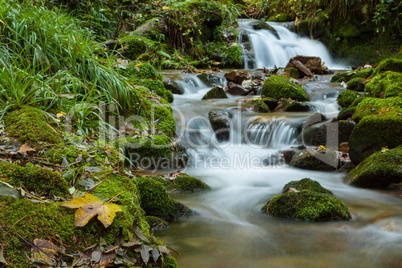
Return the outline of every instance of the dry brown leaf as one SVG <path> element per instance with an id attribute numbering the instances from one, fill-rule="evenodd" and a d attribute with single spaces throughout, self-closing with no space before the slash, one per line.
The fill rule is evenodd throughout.
<path id="1" fill-rule="evenodd" d="M 70 208 L 78 208 L 75 214 L 75 220 L 74 225 L 80 227 L 84 226 L 88 223 L 90 219 L 97 215 L 99 220 L 101 221 L 106 228 L 111 225 L 114 219 L 117 212 L 122 211 L 120 207 L 114 204 L 104 203 L 96 197 L 85 192 L 85 196 L 76 198 L 62 205 L 62 206 Z"/>

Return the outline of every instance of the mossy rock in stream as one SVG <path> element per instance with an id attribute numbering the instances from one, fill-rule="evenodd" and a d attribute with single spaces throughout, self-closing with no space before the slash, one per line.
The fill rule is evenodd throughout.
<path id="1" fill-rule="evenodd" d="M 402 97 L 393 97 L 384 99 L 374 98 L 366 98 L 359 103 L 356 107 L 356 110 L 352 117 L 352 119 L 358 122 L 364 117 L 369 115 L 382 114 L 386 113 L 387 114 L 396 114 L 402 111 Z"/>
<path id="2" fill-rule="evenodd" d="M 402 59 L 394 58 L 390 58 L 382 61 L 379 64 L 375 70 L 375 74 L 382 72 L 390 71 L 402 73 Z"/>
<path id="3" fill-rule="evenodd" d="M 350 158 L 356 165 L 372 154 L 377 151 L 379 151 L 384 147 L 391 149 L 396 147 L 402 143 L 402 116 L 395 114 L 385 114 L 372 115 L 366 116 L 355 126 L 349 140 L 349 152 Z"/>
<path id="4" fill-rule="evenodd" d="M 74 227 L 75 213 L 75 209 L 66 208 L 61 206 L 62 203 L 49 201 L 44 203 L 35 203 L 27 199 L 13 199 L 9 197 L 0 197 L 0 226 L 10 226 L 18 222 L 18 224 L 14 227 L 19 228 L 17 232 L 12 231 L 7 234 L 7 244 L 5 244 L 4 253 L 6 259 L 12 266 L 21 268 L 30 267 L 29 260 L 25 258 L 23 252 L 26 251 L 30 252 L 31 248 L 27 243 L 33 244 L 33 240 L 37 238 L 46 240 L 50 237 L 55 237 L 60 236 L 61 240 L 66 247 L 66 254 L 74 254 L 98 242 L 102 238 L 109 244 L 113 244 L 121 232 L 125 241 L 129 241 L 133 233 L 133 225 L 138 226 L 142 233 L 152 242 L 149 233 L 149 227 L 145 219 L 144 212 L 140 206 L 140 198 L 134 181 L 130 178 L 118 175 L 109 175 L 105 174 L 102 178 L 102 182 L 96 187 L 92 193 L 103 201 L 113 199 L 122 210 L 122 212 L 118 212 L 111 225 L 107 228 L 95 217 L 88 222 L 84 227 Z M 134 256 L 137 260 L 137 264 L 143 263 L 139 255 Z M 164 267 L 161 260 L 154 266 Z"/>
<path id="5" fill-rule="evenodd" d="M 270 110 L 267 104 L 260 98 L 252 98 L 249 102 L 252 106 L 253 111 L 255 112 L 262 113 L 266 113 L 270 112 Z"/>
<path id="6" fill-rule="evenodd" d="M 7 114 L 4 120 L 5 127 L 9 134 L 9 136 L 17 138 L 20 142 L 25 143 L 30 143 L 37 144 L 40 142 L 46 142 L 52 144 L 57 144 L 61 143 L 61 139 L 59 138 L 58 134 L 54 128 L 48 123 L 46 118 L 41 111 L 35 108 L 26 106 Z"/>
<path id="7" fill-rule="evenodd" d="M 172 199 L 168 194 L 163 184 L 151 178 L 143 177 L 138 177 L 137 180 L 137 185 L 140 192 L 141 200 L 141 206 L 144 210 L 148 216 L 152 216 L 159 217 L 170 222 L 178 219 L 181 217 L 188 216 L 192 214 L 191 210 L 182 204 Z"/>
<path id="8" fill-rule="evenodd" d="M 264 82 L 263 87 L 261 92 L 261 96 L 269 97 L 277 99 L 286 98 L 286 99 L 291 98 L 292 100 L 307 101 L 311 99 L 302 87 L 291 82 L 289 78 L 277 75 L 275 75 L 270 77 Z"/>
<path id="9" fill-rule="evenodd" d="M 163 98 L 170 103 L 174 102 L 174 98 L 172 92 L 166 89 L 162 81 L 161 80 L 153 79 L 147 78 L 149 79 L 132 79 L 132 82 L 136 85 L 144 86 L 145 87 L 151 90 L 159 96 Z"/>
<path id="10" fill-rule="evenodd" d="M 354 91 L 350 90 L 345 90 L 339 94 L 337 98 L 337 102 L 342 108 L 346 108 L 350 107 L 355 100 L 355 99 L 359 97 L 360 94 Z"/>
<path id="11" fill-rule="evenodd" d="M 191 193 L 210 189 L 210 187 L 199 179 L 195 177 L 190 176 L 186 173 L 182 173 L 174 179 L 173 180 L 169 179 L 166 179 L 160 176 L 156 177 L 152 177 L 152 179 L 156 180 L 161 183 L 162 183 L 169 193 Z"/>
<path id="12" fill-rule="evenodd" d="M 367 68 L 357 71 L 348 71 L 335 74 L 331 79 L 331 82 L 348 82 L 353 79 L 356 78 L 366 78 L 370 77 L 373 73 L 373 69 L 371 68 Z"/>
<path id="13" fill-rule="evenodd" d="M 317 182 L 306 178 L 300 181 L 293 181 L 284 186 L 282 195 L 275 196 L 264 205 L 261 210 L 266 213 L 278 217 L 308 221 L 323 221 L 346 220 L 351 219 L 351 215 L 346 204 L 331 194 L 333 193 L 323 187 Z"/>
<path id="14" fill-rule="evenodd" d="M 231 115 L 229 112 L 222 110 L 215 110 L 209 112 L 208 116 L 210 124 L 218 141 L 227 141 L 230 139 L 231 123 Z"/>
<path id="15" fill-rule="evenodd" d="M 254 21 L 250 24 L 253 28 L 255 30 L 267 30 L 271 32 L 277 39 L 279 39 L 279 35 L 277 31 L 270 25 L 266 22 L 261 20 L 257 21 Z"/>
<path id="16" fill-rule="evenodd" d="M 371 79 L 371 81 L 366 84 L 364 91 L 369 93 L 373 97 L 377 97 L 382 96 L 382 94 L 389 96 L 395 95 L 395 93 L 390 93 L 395 91 L 395 86 L 398 90 L 399 88 L 398 96 L 401 91 L 402 85 L 402 73 L 387 71 L 388 72 L 380 73 Z M 386 92 L 389 91 L 388 93 Z"/>
<path id="17" fill-rule="evenodd" d="M 360 77 L 356 77 L 347 82 L 347 87 L 350 91 L 351 90 L 362 92 L 364 91 L 364 79 Z"/>
<path id="18" fill-rule="evenodd" d="M 210 90 L 203 96 L 202 100 L 212 99 L 223 98 L 228 98 L 224 89 L 222 86 L 215 86 Z"/>
<path id="19" fill-rule="evenodd" d="M 347 179 L 351 185 L 367 188 L 385 188 L 394 184 L 398 184 L 402 183 L 402 145 L 390 150 L 384 149 L 375 153 L 365 159 L 358 165 L 347 175 Z"/>
<path id="20" fill-rule="evenodd" d="M 297 154 L 294 155 L 289 165 L 293 167 L 310 170 L 325 171 L 335 171 L 339 167 L 339 163 L 336 152 L 330 149 L 319 151 L 313 151 L 315 150 L 303 150 Z"/>
<path id="21" fill-rule="evenodd" d="M 6 162 L 0 162 L 0 180 L 8 183 L 15 187 L 24 187 L 26 190 L 34 192 L 39 195 L 67 197 L 69 194 L 67 181 L 58 173 L 50 169 L 35 166 L 29 163 L 24 167 L 19 165 Z"/>

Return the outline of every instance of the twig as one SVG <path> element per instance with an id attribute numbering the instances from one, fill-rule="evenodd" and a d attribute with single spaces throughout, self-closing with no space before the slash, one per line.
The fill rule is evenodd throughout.
<path id="1" fill-rule="evenodd" d="M 108 179 L 105 179 L 95 184 L 88 192 L 89 193 L 90 193 L 98 186 L 102 183 Z"/>
<path id="2" fill-rule="evenodd" d="M 9 229 L 2 237 L 0 240 L 2 240 L 8 233 L 9 235 L 9 233 L 16 224 L 28 216 L 28 215 L 25 216 L 16 221 Z"/>

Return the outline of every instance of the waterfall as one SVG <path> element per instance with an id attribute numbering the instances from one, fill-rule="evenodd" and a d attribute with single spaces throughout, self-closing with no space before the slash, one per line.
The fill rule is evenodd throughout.
<path id="1" fill-rule="evenodd" d="M 345 67 L 334 63 L 329 53 L 324 44 L 316 40 L 313 40 L 305 37 L 301 37 L 289 30 L 279 23 L 268 23 L 276 30 L 277 35 L 268 30 L 254 30 L 251 24 L 256 20 L 243 19 L 239 21 L 240 36 L 239 41 L 243 47 L 243 56 L 245 64 L 245 69 L 260 68 L 264 68 L 285 67 L 289 60 L 291 58 L 298 55 L 309 56 L 316 56 L 320 57 L 327 67 L 331 69 L 345 69 Z"/>
<path id="2" fill-rule="evenodd" d="M 247 133 L 245 137 L 246 141 L 256 145 L 261 145 L 265 147 L 272 148 L 277 148 L 282 145 L 284 146 L 288 146 L 295 143 L 297 135 L 297 129 L 287 124 L 281 120 L 275 119 L 269 122 L 262 122 L 250 124 L 247 130 Z"/>

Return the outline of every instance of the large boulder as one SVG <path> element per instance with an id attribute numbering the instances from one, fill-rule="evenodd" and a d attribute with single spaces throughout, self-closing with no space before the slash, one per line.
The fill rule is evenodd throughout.
<path id="1" fill-rule="evenodd" d="M 308 150 L 303 150 L 297 154 L 293 157 L 289 165 L 293 167 L 310 170 L 325 171 L 335 171 L 339 166 L 339 160 L 336 153 L 332 150 L 328 149 L 320 151 Z"/>
<path id="2" fill-rule="evenodd" d="M 393 97 L 384 99 L 374 98 L 364 98 L 356 107 L 356 111 L 351 118 L 357 122 L 364 118 L 365 116 L 378 114 L 389 113 L 396 113 L 402 109 L 402 97 Z"/>
<path id="3" fill-rule="evenodd" d="M 395 87 L 399 89 L 397 92 L 399 93 L 401 92 L 402 84 L 402 73 L 390 71 L 387 71 L 383 73 L 380 73 L 371 79 L 366 85 L 364 89 L 365 92 L 369 92 L 371 96 L 375 97 L 382 96 L 383 93 L 386 97 L 390 96 L 394 96 L 396 94 L 390 94 L 393 93 Z"/>
<path id="4" fill-rule="evenodd" d="M 338 73 L 334 75 L 331 79 L 331 82 L 347 82 L 356 77 L 366 78 L 370 77 L 373 73 L 373 71 L 371 68 L 367 68 L 357 71 L 350 71 Z"/>
<path id="5" fill-rule="evenodd" d="M 319 57 L 305 56 L 300 56 L 300 55 L 291 58 L 286 66 L 286 68 L 293 68 L 297 67 L 293 62 L 293 61 L 297 61 L 301 63 L 314 74 L 321 74 L 325 73 L 326 69 L 326 68 L 322 66 L 321 58 Z"/>
<path id="6" fill-rule="evenodd" d="M 322 145 L 329 146 L 333 148 L 338 148 L 338 145 L 344 142 L 348 142 L 351 134 L 355 126 L 355 122 L 350 120 L 341 120 L 328 123 L 319 123 L 311 125 L 304 129 L 302 135 L 303 139 L 303 143 L 308 146 L 317 146 Z"/>
<path id="7" fill-rule="evenodd" d="M 230 118 L 230 114 L 225 111 L 220 110 L 216 111 L 213 111 L 209 112 L 209 119 L 211 126 L 214 131 L 215 134 L 218 141 L 228 141 L 230 137 L 231 122 Z"/>
<path id="8" fill-rule="evenodd" d="M 364 79 L 360 77 L 356 77 L 347 82 L 347 88 L 350 90 L 358 91 L 359 92 L 363 92 L 364 90 Z"/>
<path id="9" fill-rule="evenodd" d="M 311 100 L 308 95 L 302 87 L 291 82 L 290 83 L 290 79 L 282 76 L 275 75 L 270 77 L 264 82 L 263 87 L 261 92 L 261 96 L 269 97 L 277 99 L 286 98 L 286 99 L 291 98 L 292 100 L 305 101 Z"/>
<path id="10" fill-rule="evenodd" d="M 224 89 L 222 86 L 215 86 L 204 95 L 202 99 L 204 100 L 209 99 L 226 98 L 228 98 Z"/>
<path id="11" fill-rule="evenodd" d="M 347 178 L 350 184 L 360 187 L 371 188 L 383 188 L 391 186 L 393 184 L 398 184 L 402 183 L 402 145 L 390 150 L 384 149 L 375 153 L 365 159 L 355 168 L 348 174 Z"/>
<path id="12" fill-rule="evenodd" d="M 377 151 L 379 151 L 384 147 L 391 149 L 396 147 L 402 143 L 402 116 L 395 114 L 384 114 L 365 116 L 354 128 L 349 140 L 349 150 L 350 158 L 356 165 L 372 154 Z"/>
<path id="13" fill-rule="evenodd" d="M 298 219 L 306 221 L 322 221 L 345 220 L 351 219 L 351 215 L 346 204 L 337 198 L 333 196 L 332 192 L 322 187 L 318 182 L 306 178 L 299 181 L 293 181 L 287 184 L 282 190 L 282 194 L 274 197 L 263 206 L 262 211 L 273 216 L 291 219 Z"/>

